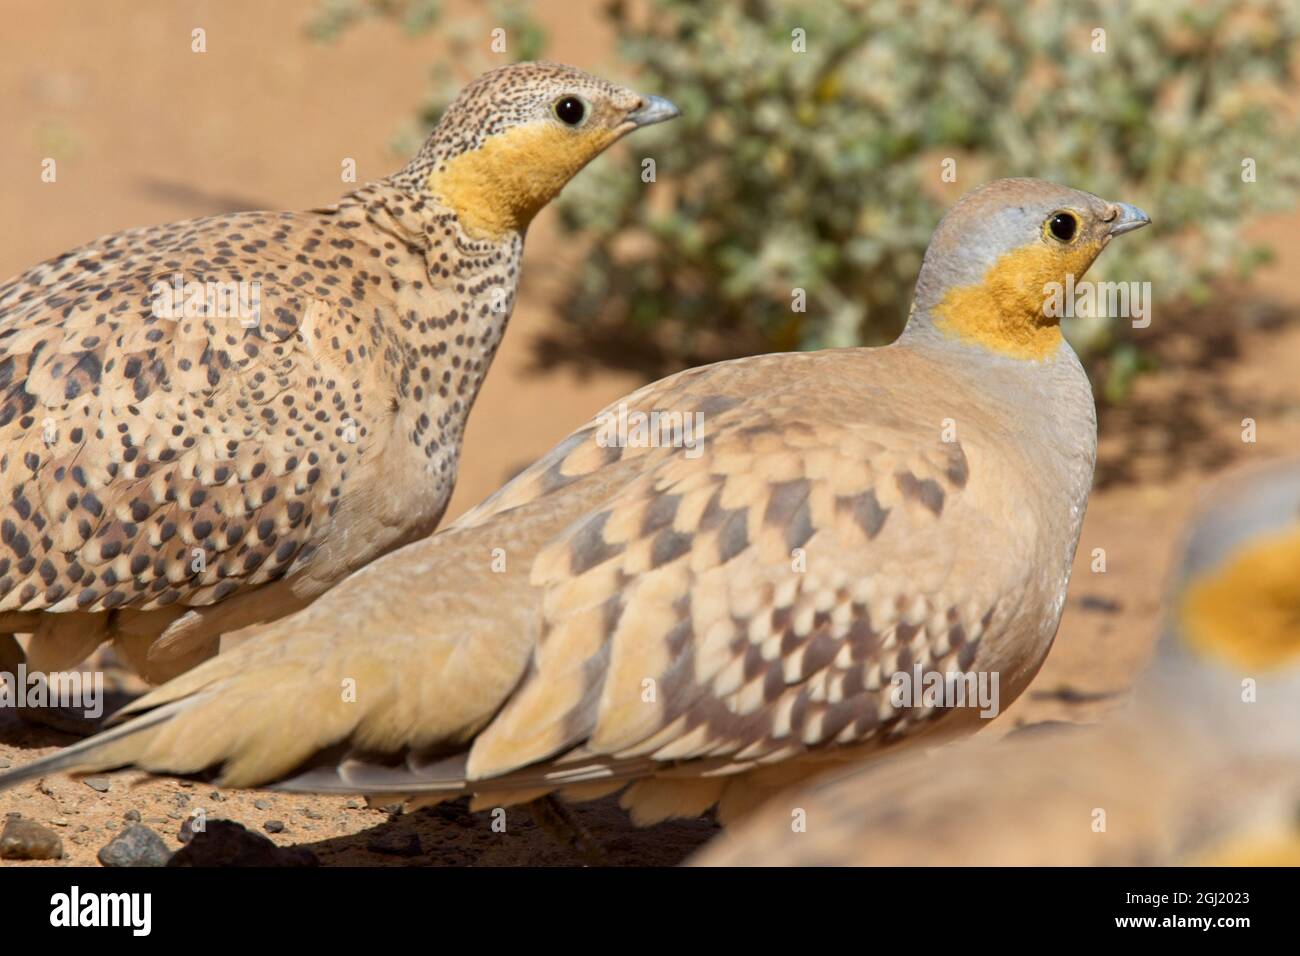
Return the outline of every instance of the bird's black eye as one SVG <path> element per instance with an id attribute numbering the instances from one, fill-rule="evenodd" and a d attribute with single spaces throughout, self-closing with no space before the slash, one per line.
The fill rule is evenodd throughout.
<path id="1" fill-rule="evenodd" d="M 576 126 L 582 122 L 586 114 L 586 107 L 582 100 L 573 96 L 566 96 L 556 102 L 554 109 L 556 116 L 567 125 Z"/>
<path id="2" fill-rule="evenodd" d="M 1073 214 L 1066 212 L 1057 212 L 1048 222 L 1048 228 L 1053 237 L 1063 242 L 1069 242 L 1075 235 L 1077 230 L 1078 222 Z"/>

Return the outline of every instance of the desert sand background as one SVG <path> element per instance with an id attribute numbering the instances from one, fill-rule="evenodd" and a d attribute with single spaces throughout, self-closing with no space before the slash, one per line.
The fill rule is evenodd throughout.
<path id="1" fill-rule="evenodd" d="M 78 244 L 121 229 L 242 209 L 294 209 L 328 202 L 341 193 L 340 160 L 355 157 L 360 181 L 387 175 L 403 164 L 389 146 L 426 94 L 429 65 L 442 54 L 437 36 L 408 38 L 386 23 L 364 23 L 331 45 L 314 44 L 302 31 L 315 5 L 309 0 L 0 0 L 0 277 L 8 277 Z M 1245 288 L 1222 289 L 1213 306 L 1191 317 L 1162 309 L 1158 293 L 1147 343 L 1161 368 L 1141 378 L 1127 405 L 1100 410 L 1101 456 L 1065 617 L 1054 649 L 1032 688 L 988 732 L 1047 720 L 1092 721 L 1121 700 L 1157 637 L 1161 593 L 1182 520 L 1205 480 L 1234 463 L 1276 457 L 1300 446 L 1300 214 L 1256 222 L 1251 233 L 1274 244 L 1278 257 Z M 133 810 L 174 849 L 182 822 L 196 807 L 269 836 L 278 846 L 306 847 L 325 865 L 574 864 L 581 859 L 550 841 L 521 810 L 510 810 L 506 834 L 493 833 L 488 816 L 454 805 L 399 818 L 350 800 L 232 792 L 162 780 L 134 787 L 120 775 L 96 786 L 56 777 L 0 794 L 0 817 L 13 812 L 54 829 L 64 840 L 64 864 L 90 864 Z M 605 404 L 642 383 L 638 376 L 589 362 L 538 370 L 536 340 L 556 324 L 552 307 L 555 257 L 574 254 L 545 210 L 529 230 L 521 296 L 506 339 L 472 416 L 449 520 L 482 498 Z M 616 864 L 671 864 L 683 858 L 714 830 L 707 820 L 636 831 L 611 800 L 575 811 Z M 599 0 L 539 2 L 535 11 L 549 32 L 548 56 L 600 73 L 610 67 L 610 39 L 598 16 Z M 71 739 L 0 715 L 0 767 L 24 762 Z M 207 29 L 208 53 L 190 53 L 189 34 L 196 25 Z M 60 156 L 57 184 L 42 183 L 40 160 Z M 1258 442 L 1241 442 L 1241 419 L 1258 420 Z M 1090 572 L 1092 549 L 1106 549 L 1106 574 Z"/>

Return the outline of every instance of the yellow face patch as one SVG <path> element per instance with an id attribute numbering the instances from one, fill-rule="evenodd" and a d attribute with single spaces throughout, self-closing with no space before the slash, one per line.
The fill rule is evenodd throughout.
<path id="1" fill-rule="evenodd" d="M 430 175 L 427 187 L 438 200 L 456 212 L 467 232 L 478 238 L 498 239 L 507 233 L 524 229 L 541 208 L 556 196 L 568 181 L 617 137 L 617 131 L 598 127 L 580 130 L 565 129 L 549 123 L 541 122 L 511 129 L 486 139 L 480 148 L 460 154 Z"/>
<path id="2" fill-rule="evenodd" d="M 1186 863 L 1192 866 L 1217 866 L 1240 867 L 1278 866 L 1295 867 L 1300 866 L 1300 834 L 1293 830 L 1288 832 L 1242 836 L 1198 854 Z"/>
<path id="3" fill-rule="evenodd" d="M 950 289 L 932 311 L 936 326 L 942 331 L 1000 354 L 1021 359 L 1040 360 L 1052 356 L 1062 341 L 1058 318 L 1046 316 L 1047 286 L 1051 283 L 1064 283 L 1067 275 L 1072 274 L 1079 280 L 1101 250 L 1102 243 L 1081 238 L 1067 245 L 1032 244 L 1010 252 L 999 258 L 978 284 Z"/>
<path id="4" fill-rule="evenodd" d="M 1199 651 L 1248 667 L 1266 669 L 1300 658 L 1300 525 L 1290 530 L 1245 546 L 1219 567 L 1193 580 L 1184 592 L 1181 607 L 1181 628 L 1189 644 Z"/>

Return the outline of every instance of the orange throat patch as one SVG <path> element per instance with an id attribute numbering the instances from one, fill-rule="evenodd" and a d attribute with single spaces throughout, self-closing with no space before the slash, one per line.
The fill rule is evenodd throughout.
<path id="1" fill-rule="evenodd" d="M 983 347 L 997 354 L 1025 360 L 1042 360 L 1054 355 L 1062 341 L 1059 319 L 1046 314 L 1050 283 L 1064 283 L 1068 273 L 1080 279 L 1100 250 L 1100 243 L 1081 243 L 1073 248 L 1060 250 L 1036 244 L 1017 249 L 1000 257 L 978 284 L 949 289 L 931 312 L 937 328 L 946 334 Z"/>
<path id="2" fill-rule="evenodd" d="M 473 237 L 498 240 L 510 232 L 524 230 L 534 217 L 590 159 L 599 154 L 618 135 L 610 130 L 572 131 L 541 123 L 511 129 L 487 138 L 480 147 L 453 157 L 429 175 L 427 185 L 430 193 L 459 216 L 463 228 Z"/>
<path id="3" fill-rule="evenodd" d="M 1292 664 L 1300 657 L 1300 526 L 1247 544 L 1220 566 L 1196 578 L 1186 587 L 1180 609 L 1182 629 L 1189 644 L 1196 650 L 1249 667 L 1265 669 Z"/>

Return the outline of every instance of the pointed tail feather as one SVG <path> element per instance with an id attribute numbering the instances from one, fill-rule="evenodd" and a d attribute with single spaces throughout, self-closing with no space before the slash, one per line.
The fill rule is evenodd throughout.
<path id="1" fill-rule="evenodd" d="M 188 698 L 164 705 L 120 725 L 25 765 L 0 773 L 0 791 L 28 781 L 58 772 L 83 773 L 114 769 L 134 765 L 149 769 L 138 762 L 160 726 L 172 719 L 178 712 L 194 702 L 195 698 Z"/>

